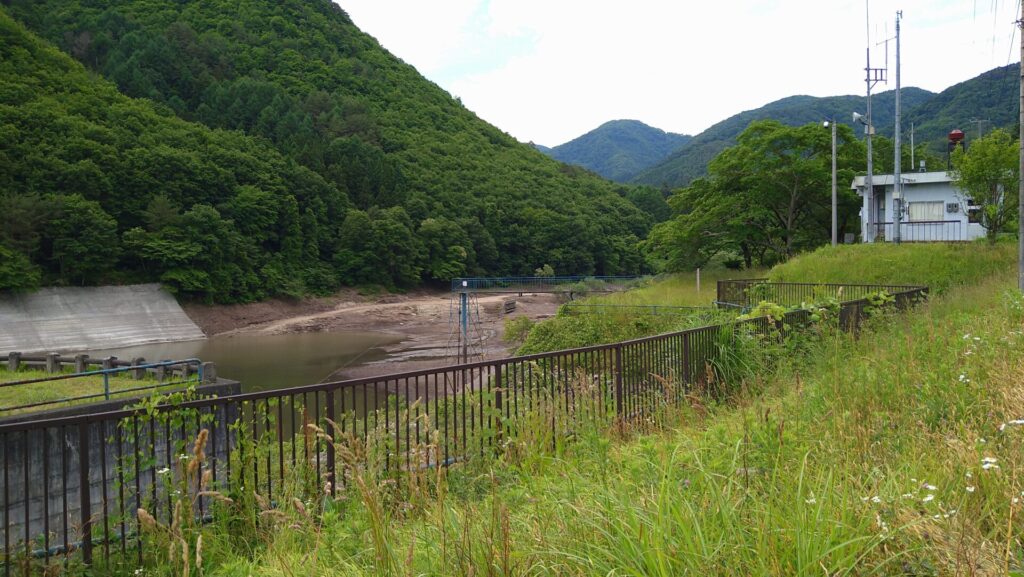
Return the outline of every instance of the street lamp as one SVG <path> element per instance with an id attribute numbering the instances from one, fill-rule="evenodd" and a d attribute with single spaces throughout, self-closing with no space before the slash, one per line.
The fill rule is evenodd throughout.
<path id="1" fill-rule="evenodd" d="M 831 174 L 832 178 L 831 213 L 831 243 L 833 247 L 837 246 L 837 167 L 836 158 L 837 126 L 834 118 L 830 121 L 824 121 L 823 126 L 827 128 L 831 126 Z"/>

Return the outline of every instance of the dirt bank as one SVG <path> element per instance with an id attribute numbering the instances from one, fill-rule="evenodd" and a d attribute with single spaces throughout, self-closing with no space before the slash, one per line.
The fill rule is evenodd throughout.
<path id="1" fill-rule="evenodd" d="M 366 298 L 353 291 L 344 291 L 332 296 L 298 301 L 275 300 L 242 305 L 211 306 L 207 305 L 185 305 L 185 311 L 210 337 L 227 338 L 239 334 L 280 334 L 322 331 L 377 331 L 399 335 L 404 339 L 399 343 L 384 347 L 389 354 L 386 360 L 340 370 L 328 379 L 351 378 L 423 369 L 452 363 L 457 352 L 457 335 L 458 305 L 450 292 L 422 292 Z M 551 294 L 481 295 L 473 299 L 472 360 L 506 357 L 511 352 L 507 343 L 502 340 L 505 317 L 524 316 L 537 320 L 554 314 L 562 298 Z M 504 309 L 505 301 L 516 301 L 515 311 L 506 316 Z"/>

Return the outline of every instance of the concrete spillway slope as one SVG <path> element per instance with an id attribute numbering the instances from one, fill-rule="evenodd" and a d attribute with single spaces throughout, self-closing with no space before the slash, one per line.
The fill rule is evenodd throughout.
<path id="1" fill-rule="evenodd" d="M 0 354 L 12 351 L 27 353 L 40 352 L 72 352 L 123 347 L 147 343 L 192 340 L 206 338 L 201 330 L 184 312 L 173 297 L 156 284 L 123 286 L 64 288 L 45 288 L 30 294 L 0 296 Z"/>

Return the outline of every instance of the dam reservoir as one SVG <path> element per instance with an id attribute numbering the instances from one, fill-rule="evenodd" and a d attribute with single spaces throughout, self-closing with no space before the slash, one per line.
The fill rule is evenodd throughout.
<path id="1" fill-rule="evenodd" d="M 389 355 L 384 347 L 401 342 L 403 337 L 393 334 L 372 332 L 334 331 L 268 335 L 246 334 L 180 342 L 157 343 L 118 348 L 87 351 L 90 356 L 98 358 L 113 356 L 123 360 L 142 357 L 149 361 L 172 359 L 198 358 L 216 363 L 218 376 L 240 381 L 244 392 L 258 391 L 305 385 L 321 382 L 337 370 L 385 359 Z"/>

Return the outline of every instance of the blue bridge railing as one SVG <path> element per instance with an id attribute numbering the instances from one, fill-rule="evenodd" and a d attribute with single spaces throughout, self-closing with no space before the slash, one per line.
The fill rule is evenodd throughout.
<path id="1" fill-rule="evenodd" d="M 457 278 L 452 280 L 451 288 L 452 292 L 481 292 L 485 291 L 498 292 L 557 292 L 610 290 L 613 285 L 621 285 L 633 283 L 643 278 L 638 276 L 586 276 L 516 277 L 481 277 Z"/>

